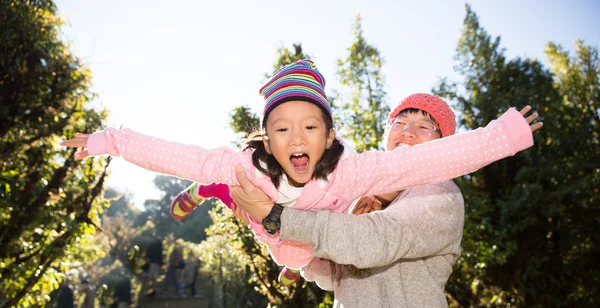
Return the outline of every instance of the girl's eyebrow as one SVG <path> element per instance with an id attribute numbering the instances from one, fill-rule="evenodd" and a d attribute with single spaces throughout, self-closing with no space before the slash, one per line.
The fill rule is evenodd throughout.
<path id="1" fill-rule="evenodd" d="M 310 116 L 306 118 L 304 119 L 307 120 L 313 120 L 320 121 L 323 119 L 316 116 Z"/>
<path id="2" fill-rule="evenodd" d="M 300 120 L 303 121 L 310 120 L 321 121 L 322 119 L 316 116 L 308 116 Z M 283 117 L 273 120 L 272 125 L 276 124 L 277 122 L 284 121 L 292 121 L 291 119 L 284 117 Z"/>
<path id="3" fill-rule="evenodd" d="M 278 122 L 285 121 L 291 121 L 288 119 L 283 117 L 279 117 L 281 118 L 278 118 L 272 121 L 272 125 L 274 125 L 278 123 Z"/>

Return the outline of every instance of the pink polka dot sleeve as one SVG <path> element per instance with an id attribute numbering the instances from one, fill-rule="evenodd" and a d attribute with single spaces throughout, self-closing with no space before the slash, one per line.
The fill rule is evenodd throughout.
<path id="1" fill-rule="evenodd" d="M 521 114 L 516 109 L 512 108 L 498 119 L 490 122 L 486 127 L 440 139 L 411 147 L 402 147 L 388 152 L 374 151 L 355 155 L 341 162 L 334 174 L 332 187 L 338 191 L 346 198 L 352 200 L 365 195 L 372 195 L 401 190 L 411 187 L 444 181 L 470 173 L 503 158 L 510 156 L 533 145 L 533 139 L 530 127 Z"/>
<path id="2" fill-rule="evenodd" d="M 224 183 L 230 185 L 239 185 L 235 176 L 234 166 L 242 163 L 247 169 L 251 164 L 251 155 L 250 151 L 242 152 L 226 147 L 214 149 L 205 149 L 199 146 L 172 142 L 149 136 L 127 129 L 117 130 L 113 128 L 108 128 L 103 131 L 92 134 L 88 139 L 88 152 L 92 155 L 98 155 L 109 154 L 116 157 L 121 157 L 126 160 L 145 169 L 190 180 L 201 183 Z"/>

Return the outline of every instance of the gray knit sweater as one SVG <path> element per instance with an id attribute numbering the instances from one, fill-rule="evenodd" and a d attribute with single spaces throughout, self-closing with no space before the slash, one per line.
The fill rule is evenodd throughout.
<path id="1" fill-rule="evenodd" d="M 464 219 L 464 202 L 459 189 L 451 180 L 442 183 L 427 185 L 405 190 L 384 210 L 362 215 L 341 214 L 324 211 L 317 212 L 303 211 L 285 208 L 282 215 L 281 238 L 314 244 L 313 253 L 317 258 L 304 268 L 303 275 L 308 281 L 316 281 L 321 288 L 334 291 L 336 307 L 447 307 L 444 288 L 459 255 Z M 339 280 L 332 278 L 331 263 L 328 259 L 340 264 L 351 264 L 367 270 L 357 276 L 348 272 L 345 266 L 334 265 L 340 275 Z"/>

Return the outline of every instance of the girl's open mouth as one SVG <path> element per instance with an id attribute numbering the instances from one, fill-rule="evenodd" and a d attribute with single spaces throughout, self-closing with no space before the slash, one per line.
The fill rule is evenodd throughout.
<path id="1" fill-rule="evenodd" d="M 300 174 L 304 173 L 308 171 L 309 161 L 310 161 L 309 156 L 305 153 L 295 153 L 290 156 L 290 161 L 295 171 Z"/>

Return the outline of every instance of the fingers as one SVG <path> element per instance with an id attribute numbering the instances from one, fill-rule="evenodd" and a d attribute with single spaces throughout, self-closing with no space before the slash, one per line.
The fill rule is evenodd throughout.
<path id="1" fill-rule="evenodd" d="M 528 124 L 531 124 L 530 127 L 532 132 L 534 132 L 538 130 L 543 126 L 543 122 L 538 122 L 533 124 L 530 123 L 532 123 L 539 118 L 539 114 L 536 112 L 526 117 L 526 115 L 530 110 L 531 112 L 532 107 L 528 105 L 523 108 L 520 112 L 522 116 L 524 116 Z"/>
<path id="2" fill-rule="evenodd" d="M 236 173 L 236 177 L 242 188 L 246 191 L 251 189 L 255 187 L 254 186 L 250 181 L 248 178 L 243 166 L 241 165 L 236 165 L 235 168 Z"/>
<path id="3" fill-rule="evenodd" d="M 230 191 L 230 195 L 234 200 L 239 197 L 241 192 L 243 192 L 243 188 L 239 186 L 231 186 L 229 187 Z"/>
<path id="4" fill-rule="evenodd" d="M 365 213 L 366 210 L 369 205 L 369 199 L 364 197 L 358 200 L 352 212 L 352 214 L 357 215 L 359 215 Z"/>
<path id="5" fill-rule="evenodd" d="M 382 204 L 379 200 L 375 200 L 375 201 L 372 207 L 372 211 L 378 211 L 382 209 Z"/>
<path id="6" fill-rule="evenodd" d="M 366 209 L 366 206 L 362 204 L 360 208 L 356 208 L 352 213 L 352 214 L 357 215 L 364 214 Z"/>
<path id="7" fill-rule="evenodd" d="M 365 204 L 357 204 L 357 206 L 353 209 L 352 214 L 357 215 L 363 214 L 366 206 Z"/>
<path id="8" fill-rule="evenodd" d="M 84 151 L 80 151 L 75 154 L 75 158 L 78 159 L 83 159 L 88 157 L 89 155 L 88 150 L 82 150 Z"/>
<path id="9" fill-rule="evenodd" d="M 531 115 L 525 118 L 527 122 L 528 123 L 530 124 L 539 117 L 539 114 L 536 112 Z"/>
<path id="10" fill-rule="evenodd" d="M 526 114 L 533 108 L 529 105 L 525 106 L 522 110 L 521 108 L 520 112 L 524 117 L 525 115 Z"/>
<path id="11" fill-rule="evenodd" d="M 543 122 L 538 122 L 530 126 L 531 127 L 531 131 L 534 132 L 539 129 L 543 126 Z"/>
<path id="12" fill-rule="evenodd" d="M 250 223 L 246 214 L 240 207 L 234 207 L 236 208 L 232 209 L 233 213 L 236 218 L 241 219 L 244 223 L 248 225 Z"/>
<path id="13" fill-rule="evenodd" d="M 74 138 L 60 142 L 61 147 L 62 146 L 73 147 L 87 147 L 87 143 L 88 137 L 90 135 L 84 134 L 80 134 L 78 133 L 75 138 Z"/>
<path id="14" fill-rule="evenodd" d="M 75 138 L 67 140 L 60 142 L 61 147 L 62 146 L 73 147 L 83 147 L 81 146 L 81 142 L 78 138 Z"/>
<path id="15" fill-rule="evenodd" d="M 77 133 L 76 134 L 75 138 L 70 139 L 59 143 L 63 146 L 76 147 L 86 147 L 89 134 Z"/>
<path id="16" fill-rule="evenodd" d="M 357 215 L 369 213 L 375 211 L 381 210 L 383 206 L 381 202 L 377 199 L 376 198 L 371 196 L 372 197 L 363 197 L 357 201 L 357 202 L 353 210 L 352 209 L 352 214 Z"/>

